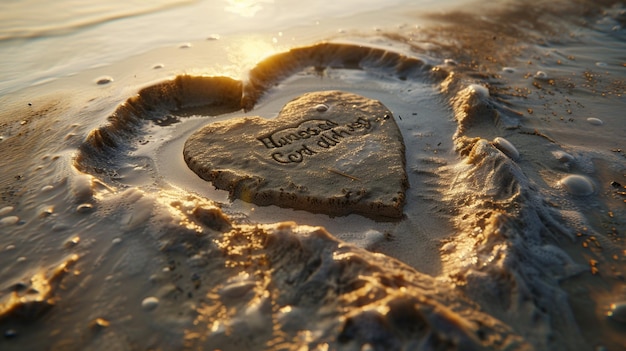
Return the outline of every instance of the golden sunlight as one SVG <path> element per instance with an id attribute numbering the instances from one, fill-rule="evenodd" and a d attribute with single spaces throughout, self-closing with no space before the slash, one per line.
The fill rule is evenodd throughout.
<path id="1" fill-rule="evenodd" d="M 224 9 L 229 12 L 245 17 L 249 18 L 254 17 L 257 13 L 263 9 L 263 3 L 274 3 L 274 0 L 259 0 L 261 1 L 253 0 L 227 0 L 227 5 Z"/>

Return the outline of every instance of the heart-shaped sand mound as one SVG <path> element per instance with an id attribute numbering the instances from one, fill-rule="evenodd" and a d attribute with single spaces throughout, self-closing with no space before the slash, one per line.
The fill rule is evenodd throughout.
<path id="1" fill-rule="evenodd" d="M 192 135 L 184 145 L 184 158 L 190 168 L 201 177 L 220 189 L 228 190 L 231 197 L 261 205 L 274 205 L 337 216 L 355 213 L 379 220 L 401 219 L 408 184 L 405 168 L 404 143 L 400 132 L 391 113 L 381 102 L 353 94 L 337 91 L 325 91 L 306 94 L 286 104 L 276 119 L 270 120 L 258 117 L 247 117 L 209 124 Z"/>

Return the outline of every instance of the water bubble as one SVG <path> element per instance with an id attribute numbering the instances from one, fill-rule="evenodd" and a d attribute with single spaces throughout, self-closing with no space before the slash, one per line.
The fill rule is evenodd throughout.
<path id="1" fill-rule="evenodd" d="M 143 309 L 149 311 L 154 310 L 159 304 L 159 299 L 155 297 L 147 297 L 145 298 L 144 298 L 141 304 Z"/>
<path id="2" fill-rule="evenodd" d="M 546 72 L 542 71 L 537 71 L 534 76 L 534 78 L 544 80 L 548 79 L 548 74 Z"/>
<path id="3" fill-rule="evenodd" d="M 586 196 L 592 194 L 594 191 L 594 187 L 592 181 L 588 177 L 581 175 L 568 175 L 559 181 L 559 184 L 564 187 L 567 191 L 573 195 L 578 196 Z"/>
<path id="4" fill-rule="evenodd" d="M 122 242 L 122 239 L 120 238 L 115 238 L 112 240 L 112 244 L 115 245 L 116 245 Z"/>
<path id="5" fill-rule="evenodd" d="M 593 125 L 594 125 L 598 126 L 603 124 L 603 121 L 597 118 L 591 117 L 589 118 L 587 118 L 587 122 Z"/>
<path id="6" fill-rule="evenodd" d="M 323 104 L 318 104 L 315 108 L 315 110 L 319 112 L 323 112 L 327 111 L 329 107 L 327 105 Z"/>
<path id="7" fill-rule="evenodd" d="M 27 260 L 28 259 L 24 256 L 21 256 L 17 258 L 16 262 L 23 262 Z"/>
<path id="8" fill-rule="evenodd" d="M 457 66 L 458 63 L 455 60 L 451 59 L 445 59 L 444 62 L 445 65 L 452 66 Z"/>
<path id="9" fill-rule="evenodd" d="M 515 146 L 507 140 L 501 137 L 496 137 L 493 141 L 493 145 L 498 149 L 501 151 L 510 158 L 514 160 L 518 158 L 519 158 L 519 153 Z"/>
<path id="10" fill-rule="evenodd" d="M 109 84 L 110 83 L 114 81 L 115 80 L 111 77 L 109 76 L 103 76 L 96 79 L 96 84 L 101 85 Z"/>
<path id="11" fill-rule="evenodd" d="M 45 185 L 47 186 L 43 186 L 41 189 L 41 192 L 47 192 L 53 189 L 53 186 L 51 185 Z"/>
<path id="12" fill-rule="evenodd" d="M 608 66 L 609 65 L 605 62 L 597 62 L 594 64 L 598 67 L 603 67 L 603 68 Z"/>
<path id="13" fill-rule="evenodd" d="M 0 209 L 0 216 L 4 216 L 8 214 L 14 210 L 14 207 L 12 206 L 7 206 Z"/>
<path id="14" fill-rule="evenodd" d="M 19 217 L 15 216 L 8 216 L 1 219 L 0 220 L 0 226 L 5 226 L 14 225 L 18 223 L 19 221 Z"/>
<path id="15" fill-rule="evenodd" d="M 626 323 L 626 302 L 617 302 L 619 303 L 614 303 L 610 305 L 610 309 L 607 314 L 608 317 L 617 322 L 624 323 Z"/>

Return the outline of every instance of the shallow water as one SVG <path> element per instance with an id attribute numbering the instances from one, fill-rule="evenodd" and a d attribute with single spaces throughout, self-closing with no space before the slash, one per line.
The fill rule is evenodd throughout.
<path id="1" fill-rule="evenodd" d="M 626 123 L 624 119 L 624 7 L 608 2 L 510 2 L 479 6 L 472 3 L 419 4 L 366 2 L 354 10 L 329 11 L 324 5 L 294 12 L 295 2 L 226 2 L 141 5 L 121 13 L 116 6 L 73 7 L 77 15 L 60 13 L 35 26 L 36 17 L 18 16 L 2 25 L 0 145 L 0 202 L 0 294 L 0 349 L 277 349 L 408 350 L 441 348 L 464 349 L 621 349 L 626 345 L 623 309 L 626 300 L 624 232 L 626 228 Z M 380 222 L 357 215 L 331 216 L 243 202 L 197 177 L 181 157 L 186 138 L 208 123 L 246 116 L 276 117 L 284 104 L 306 92 L 340 90 L 379 100 L 391 110 L 404 139 L 409 186 L 402 220 Z M 33 60 L 19 60 L 8 54 L 17 50 Z M 245 21 L 258 27 L 251 36 Z"/>

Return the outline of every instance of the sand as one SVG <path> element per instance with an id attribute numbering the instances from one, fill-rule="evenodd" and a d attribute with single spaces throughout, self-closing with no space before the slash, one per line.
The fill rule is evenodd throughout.
<path id="1" fill-rule="evenodd" d="M 97 67 L 0 97 L 5 107 L 0 117 L 1 186 L 0 221 L 0 349 L 149 349 L 293 350 L 306 349 L 369 350 L 436 349 L 620 349 L 624 348 L 625 200 L 624 117 L 623 6 L 609 2 L 545 3 L 533 0 L 429 13 L 426 22 L 408 5 L 336 22 L 312 40 L 294 39 L 307 29 L 243 36 L 226 36 L 161 48 L 114 64 Z M 260 203 L 242 192 L 215 189 L 220 180 L 201 169 L 191 170 L 185 160 L 186 145 L 199 141 L 193 148 L 205 167 L 260 173 L 273 195 L 290 173 L 271 176 L 276 167 L 333 168 L 314 178 L 299 174 L 294 187 L 327 195 L 375 175 L 394 174 L 394 182 L 374 181 L 389 189 L 377 192 L 385 201 L 403 191 L 405 199 L 382 214 L 352 203 L 334 210 L 291 202 Z M 343 140 L 325 154 L 305 143 L 287 153 L 275 154 L 275 137 L 303 127 L 356 132 L 348 150 L 341 150 Z M 328 118 L 344 99 L 369 106 L 359 112 Z M 374 29 L 362 25 L 382 16 L 395 21 Z M 354 151 L 376 157 L 375 165 L 347 155 Z M 324 177 L 338 177 L 330 186 L 314 189 Z M 391 150 L 382 155 L 365 146 L 373 144 Z M 242 152 L 214 144 L 231 140 Z M 357 30 L 336 29 L 358 22 Z M 357 115 L 373 108 L 376 117 Z M 246 131 L 238 138 L 233 134 L 240 126 Z"/>
<path id="2" fill-rule="evenodd" d="M 220 189 L 228 190 L 231 197 L 261 205 L 276 205 L 336 216 L 358 214 L 377 219 L 401 219 L 408 179 L 405 172 L 404 145 L 401 134 L 389 109 L 379 102 L 356 95 L 337 91 L 307 93 L 288 103 L 275 119 L 269 120 L 257 116 L 210 124 L 195 133 L 185 142 L 184 157 L 190 168 L 201 177 Z"/>

